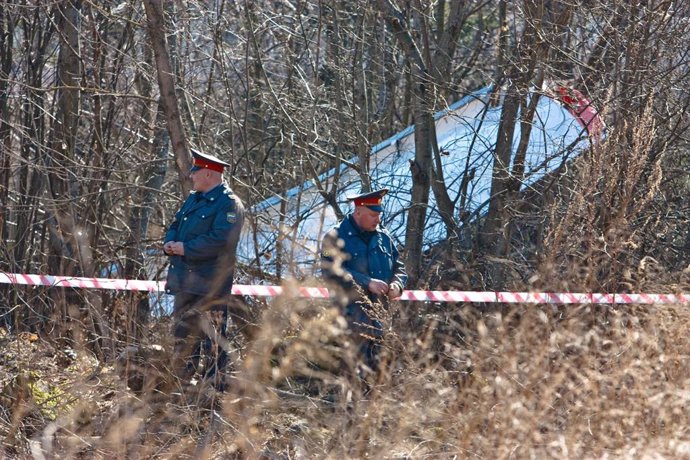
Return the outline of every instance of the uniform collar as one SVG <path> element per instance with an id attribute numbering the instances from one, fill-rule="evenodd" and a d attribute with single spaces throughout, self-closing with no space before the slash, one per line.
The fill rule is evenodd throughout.
<path id="1" fill-rule="evenodd" d="M 203 198 L 213 200 L 219 193 L 222 189 L 223 183 L 220 183 L 212 189 L 202 193 L 198 192 L 196 192 L 195 196 L 199 199 Z"/>
<path id="2" fill-rule="evenodd" d="M 353 214 L 349 214 L 347 219 L 349 224 L 356 232 L 360 233 L 361 231 L 354 218 Z"/>

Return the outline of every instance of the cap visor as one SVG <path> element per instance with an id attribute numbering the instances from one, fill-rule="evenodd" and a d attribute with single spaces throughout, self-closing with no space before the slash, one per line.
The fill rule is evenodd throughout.
<path id="1" fill-rule="evenodd" d="M 203 169 L 202 167 L 198 166 L 192 166 L 190 170 L 190 172 L 193 172 Z"/>
<path id="2" fill-rule="evenodd" d="M 383 207 L 379 205 L 373 205 L 369 206 L 365 206 L 367 207 L 373 211 L 378 212 L 383 212 Z"/>

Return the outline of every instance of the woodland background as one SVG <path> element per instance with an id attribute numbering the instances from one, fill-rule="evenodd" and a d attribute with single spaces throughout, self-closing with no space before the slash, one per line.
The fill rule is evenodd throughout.
<path id="1" fill-rule="evenodd" d="M 373 145 L 409 125 L 415 126 L 416 157 L 409 180 L 413 198 L 403 250 L 414 288 L 680 292 L 687 288 L 690 239 L 688 204 L 690 77 L 690 4 L 681 0 L 426 1 L 422 0 L 87 1 L 0 2 L 0 271 L 147 279 L 145 257 L 160 250 L 161 236 L 189 188 L 189 147 L 196 147 L 229 161 L 228 181 L 248 207 L 356 156 L 364 165 Z M 686 457 L 690 456 L 687 410 L 690 374 L 687 306 L 576 307 L 407 305 L 392 321 L 388 370 L 364 400 L 352 379 L 325 371 L 332 359 L 348 361 L 350 354 L 337 346 L 338 322 L 329 306 L 278 298 L 270 304 L 244 299 L 255 326 L 238 341 L 233 389 L 202 404 L 172 406 L 143 383 L 135 395 L 131 375 L 147 375 L 127 354 L 136 345 L 138 364 L 151 366 L 169 327 L 163 318 L 152 319 L 145 295 L 1 285 L 0 292 L 3 356 L 0 424 L 6 456 L 163 457 L 387 457 Z M 432 115 L 470 92 L 489 85 L 505 95 L 488 213 L 477 222 L 469 250 L 450 241 L 435 252 L 422 250 L 423 223 L 429 194 L 440 196 Z M 582 91 L 596 105 L 606 123 L 607 136 L 533 197 L 520 195 L 521 171 L 509 169 L 514 128 L 529 111 L 529 95 L 552 81 Z M 325 407 L 324 392 L 335 387 L 344 397 Z M 270 277 L 240 269 L 240 280 Z M 336 206 L 334 190 L 325 188 L 322 195 Z M 522 235 L 523 222 L 531 222 L 529 238 Z M 359 168 L 363 183 L 368 184 L 367 168 Z"/>

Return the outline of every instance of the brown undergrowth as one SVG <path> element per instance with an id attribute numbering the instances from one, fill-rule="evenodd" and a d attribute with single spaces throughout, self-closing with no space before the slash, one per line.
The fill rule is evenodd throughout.
<path id="1" fill-rule="evenodd" d="M 129 389 L 125 373 L 134 371 L 117 363 L 100 364 L 84 351 L 61 351 L 37 336 L 3 337 L 1 417 L 4 453 L 7 458 L 527 458 L 690 458 L 690 346 L 686 337 L 690 322 L 687 305 L 572 306 L 528 305 L 484 308 L 474 305 L 403 305 L 390 316 L 381 372 L 362 380 L 358 375 L 346 332 L 335 308 L 286 295 L 265 306 L 253 341 L 233 344 L 238 350 L 224 394 L 203 383 L 164 394 L 152 385 Z M 153 375 L 165 367 L 164 351 L 155 347 L 139 365 Z M 151 335 L 165 345 L 165 337 Z"/>

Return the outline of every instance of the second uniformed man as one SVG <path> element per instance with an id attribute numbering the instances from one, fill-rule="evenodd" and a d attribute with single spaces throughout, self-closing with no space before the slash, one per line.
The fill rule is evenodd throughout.
<path id="1" fill-rule="evenodd" d="M 334 280 L 344 287 L 348 293 L 348 303 L 343 313 L 358 344 L 363 362 L 372 370 L 378 370 L 378 352 L 383 331 L 381 322 L 375 316 L 370 305 L 377 304 L 387 306 L 389 301 L 400 297 L 407 282 L 407 274 L 391 235 L 381 224 L 382 202 L 388 190 L 383 189 L 347 198 L 354 204 L 354 211 L 350 214 L 325 236 L 322 246 L 322 260 L 324 277 Z M 333 264 L 340 252 L 342 273 L 337 273 L 338 264 Z"/>

